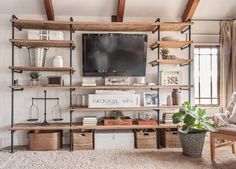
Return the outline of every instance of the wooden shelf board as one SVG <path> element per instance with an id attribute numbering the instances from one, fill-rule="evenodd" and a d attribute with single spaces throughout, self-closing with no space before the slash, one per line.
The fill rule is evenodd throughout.
<path id="1" fill-rule="evenodd" d="M 189 59 L 185 59 L 178 58 L 174 59 L 161 59 L 155 60 L 149 63 L 153 66 L 155 66 L 159 63 L 160 64 L 187 64 L 191 62 L 191 60 Z"/>
<path id="2" fill-rule="evenodd" d="M 73 29 L 76 31 L 151 31 L 155 29 L 158 25 L 157 23 L 149 23 L 125 22 L 100 22 L 102 23 L 96 22 L 74 22 L 73 25 Z"/>
<path id="3" fill-rule="evenodd" d="M 21 71 L 72 71 L 70 70 L 74 71 L 72 67 L 39 67 L 23 66 L 9 66 L 9 69 Z"/>
<path id="4" fill-rule="evenodd" d="M 50 123 L 50 125 L 46 126 L 42 126 L 42 124 L 40 123 L 18 123 L 13 126 L 14 127 L 9 128 L 9 130 L 29 130 L 27 131 L 32 130 L 69 130 L 70 128 L 70 127 L 69 123 Z"/>
<path id="5" fill-rule="evenodd" d="M 192 43 L 192 41 L 158 41 L 154 43 L 149 47 L 153 50 L 156 49 L 158 46 L 159 43 L 161 49 L 162 48 L 182 48 Z"/>
<path id="6" fill-rule="evenodd" d="M 181 31 L 187 29 L 188 27 L 189 26 L 193 24 L 192 22 L 162 22 L 158 23 L 160 24 L 160 30 L 163 31 Z"/>
<path id="7" fill-rule="evenodd" d="M 19 85 L 15 86 L 10 86 L 10 88 L 21 89 L 21 88 L 30 89 L 37 88 L 35 89 L 46 88 L 64 89 L 72 89 L 70 88 L 79 89 L 89 90 L 104 89 L 133 89 L 137 90 L 148 89 L 174 89 L 185 88 L 189 88 L 193 86 L 189 85 L 164 85 L 146 86 L 91 86 L 93 87 L 85 86 L 87 87 L 83 86 L 41 86 L 23 85 Z"/>
<path id="8" fill-rule="evenodd" d="M 67 21 L 56 21 L 40 20 L 28 20 L 14 19 L 9 20 L 14 23 L 18 26 L 24 29 L 31 29 L 48 30 L 70 30 L 70 26 L 71 22 Z"/>
<path id="9" fill-rule="evenodd" d="M 42 126 L 41 123 L 17 123 L 12 127 L 8 129 L 13 131 L 20 130 L 31 131 L 36 130 L 68 130 L 87 129 L 104 130 L 124 129 L 136 129 L 155 128 L 177 128 L 177 125 L 175 124 L 169 124 L 151 125 L 94 125 L 86 126 L 75 124 L 74 123 L 71 127 L 69 124 L 70 123 L 50 123 L 50 125 L 46 126 Z"/>
<path id="10" fill-rule="evenodd" d="M 162 106 L 156 107 L 152 106 L 148 107 L 149 106 L 143 107 L 145 106 L 141 106 L 139 107 L 122 108 L 96 108 L 80 107 L 76 107 L 68 109 L 71 111 L 80 112 L 92 112 L 96 111 L 94 112 L 110 111 L 114 110 L 127 111 L 152 111 L 166 109 L 178 109 L 182 107 L 183 106 Z"/>
<path id="11" fill-rule="evenodd" d="M 74 46 L 75 48 L 75 44 L 74 41 L 66 40 L 40 40 L 18 39 L 9 39 L 10 41 L 11 42 L 18 46 L 33 47 L 53 47 L 58 48 L 56 47 L 61 48 L 69 48 L 71 44 L 73 48 Z"/>
<path id="12" fill-rule="evenodd" d="M 88 129 L 103 130 L 107 130 L 124 129 L 147 129 L 154 128 L 152 129 L 159 128 L 177 128 L 177 125 L 173 124 L 168 124 L 152 125 L 136 125 L 132 124 L 134 125 L 94 125 L 88 126 L 90 125 L 85 126 L 79 125 L 72 125 L 72 130 L 75 129 Z"/>
<path id="13" fill-rule="evenodd" d="M 24 29 L 54 30 L 70 30 L 70 25 L 72 25 L 73 30 L 78 31 L 151 31 L 155 30 L 158 26 L 159 24 L 161 32 L 162 31 L 180 31 L 186 29 L 188 26 L 194 24 L 190 22 L 155 22 L 151 23 L 129 22 L 85 22 L 77 21 L 73 22 L 67 21 L 59 21 L 37 20 L 29 20 L 13 19 L 9 20 L 14 23 L 18 26 Z"/>

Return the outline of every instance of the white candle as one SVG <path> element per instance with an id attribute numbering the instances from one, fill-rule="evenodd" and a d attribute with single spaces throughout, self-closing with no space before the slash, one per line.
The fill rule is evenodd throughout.
<path id="1" fill-rule="evenodd" d="M 86 105 L 86 95 L 82 95 L 82 99 L 81 104 L 84 108 Z"/>

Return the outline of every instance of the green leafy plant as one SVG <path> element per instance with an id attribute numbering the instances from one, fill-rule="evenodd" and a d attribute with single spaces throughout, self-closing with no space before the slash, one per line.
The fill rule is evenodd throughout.
<path id="1" fill-rule="evenodd" d="M 165 48 L 163 48 L 160 50 L 160 54 L 163 56 L 165 56 L 169 54 L 169 49 Z"/>
<path id="2" fill-rule="evenodd" d="M 111 118 L 114 119 L 120 119 L 124 118 L 124 116 L 123 112 L 119 111 L 112 111 L 111 114 Z"/>
<path id="3" fill-rule="evenodd" d="M 31 79 L 38 79 L 40 76 L 39 72 L 35 72 L 37 71 L 33 72 L 30 72 L 30 75 Z"/>
<path id="4" fill-rule="evenodd" d="M 191 106 L 189 102 L 185 101 L 183 105 L 183 109 L 182 107 L 177 114 L 176 112 L 172 117 L 174 125 L 175 124 L 182 122 L 183 124 L 182 128 L 178 131 L 185 133 L 194 132 L 200 132 L 213 131 L 211 132 L 217 131 L 216 125 L 214 123 L 211 117 L 207 116 L 207 112 L 206 109 L 203 109 L 199 108 L 195 105 L 196 106 Z"/>

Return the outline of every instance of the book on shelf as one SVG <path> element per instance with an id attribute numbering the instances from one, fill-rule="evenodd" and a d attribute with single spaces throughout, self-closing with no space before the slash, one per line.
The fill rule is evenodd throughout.
<path id="1" fill-rule="evenodd" d="M 167 113 L 163 113 L 163 123 L 168 124 L 173 124 L 172 116 L 174 115 L 174 112 L 165 112 Z"/>
<path id="2" fill-rule="evenodd" d="M 95 116 L 87 116 L 83 117 L 83 125 L 97 125 L 97 117 Z"/>

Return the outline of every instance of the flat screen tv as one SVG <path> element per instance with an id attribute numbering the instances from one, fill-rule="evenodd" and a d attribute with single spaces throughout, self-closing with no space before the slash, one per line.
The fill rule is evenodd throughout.
<path id="1" fill-rule="evenodd" d="M 83 48 L 83 76 L 98 76 L 102 77 L 107 76 L 145 76 L 146 68 L 147 41 L 147 35 L 143 34 L 126 34 L 110 33 L 108 34 L 82 34 Z"/>

